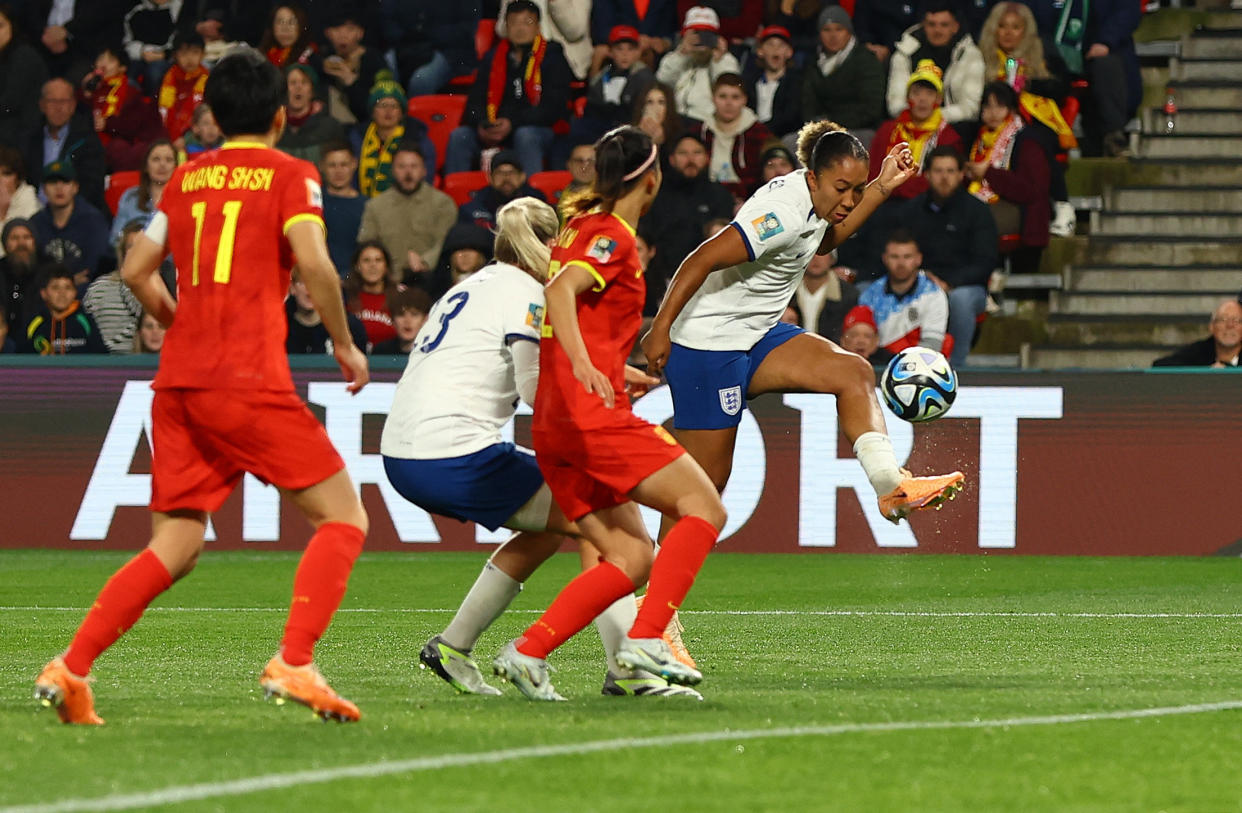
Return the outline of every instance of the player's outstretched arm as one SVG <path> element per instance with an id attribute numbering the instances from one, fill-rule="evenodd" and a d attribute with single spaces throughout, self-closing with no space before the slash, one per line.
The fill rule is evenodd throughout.
<path id="1" fill-rule="evenodd" d="M 566 266 L 554 277 L 545 290 L 546 306 L 546 320 L 552 325 L 554 335 L 571 362 L 575 378 L 581 383 L 586 391 L 600 396 L 608 408 L 614 407 L 614 393 L 611 381 L 594 366 L 582 337 L 576 309 L 576 297 L 596 286 L 596 279 L 585 269 L 578 265 L 571 264 Z"/>
<path id="2" fill-rule="evenodd" d="M 354 344 L 349 330 L 337 273 L 328 253 L 322 223 L 312 220 L 303 220 L 290 226 L 287 236 L 294 253 L 300 273 L 313 303 L 333 343 L 335 357 L 347 382 L 349 392 L 357 393 L 369 382 L 369 370 L 366 355 Z"/>
<path id="3" fill-rule="evenodd" d="M 137 239 L 126 255 L 121 271 L 122 278 L 146 311 L 152 315 L 166 328 L 172 324 L 176 308 L 176 304 L 158 272 L 166 252 L 164 245 L 152 239 L 147 233 L 142 233 Z M 155 217 L 164 217 L 162 212 Z"/>
<path id="4" fill-rule="evenodd" d="M 856 232 L 862 225 L 890 195 L 893 190 L 918 173 L 918 168 L 907 143 L 901 142 L 891 148 L 883 161 L 879 175 L 866 187 L 862 198 L 845 220 L 827 232 L 817 253 L 823 255 L 835 249 Z"/>
<path id="5" fill-rule="evenodd" d="M 648 363 L 648 371 L 658 376 L 666 364 L 671 347 L 670 331 L 672 325 L 693 295 L 697 292 L 711 272 L 748 262 L 750 256 L 743 238 L 737 229 L 731 226 L 723 229 L 714 236 L 700 244 L 681 264 L 670 283 L 669 288 L 648 333 L 643 337 L 641 344 Z"/>

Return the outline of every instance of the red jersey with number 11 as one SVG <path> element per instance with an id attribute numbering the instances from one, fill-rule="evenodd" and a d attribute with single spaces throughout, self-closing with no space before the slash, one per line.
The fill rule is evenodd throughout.
<path id="1" fill-rule="evenodd" d="M 614 409 L 630 412 L 630 404 L 625 392 L 624 368 L 641 326 L 641 313 L 647 296 L 633 228 L 614 213 L 592 211 L 573 218 L 564 227 L 552 252 L 550 271 L 552 277 L 571 264 L 586 269 L 597 282 L 593 288 L 578 295 L 576 305 L 580 331 L 593 365 L 611 380 L 616 395 Z M 609 412 L 598 395 L 588 394 L 574 376 L 571 363 L 553 333 L 551 324 L 545 322 L 541 346 L 540 373 L 534 426 L 546 425 L 550 428 L 559 421 L 570 420 L 583 429 L 612 424 Z"/>
<path id="2" fill-rule="evenodd" d="M 167 185 L 158 208 L 168 217 L 166 245 L 177 267 L 177 310 L 163 347 L 154 387 L 268 390 L 293 390 L 285 344 L 287 327 L 285 305 L 294 258 L 286 235 L 290 226 L 309 219 L 323 225 L 319 175 L 314 165 L 258 143 L 230 142 L 220 149 L 208 152 L 178 168 Z"/>

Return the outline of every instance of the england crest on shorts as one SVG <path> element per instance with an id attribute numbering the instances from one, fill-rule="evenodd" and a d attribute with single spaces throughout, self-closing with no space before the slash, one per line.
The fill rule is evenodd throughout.
<path id="1" fill-rule="evenodd" d="M 742 395 L 740 386 L 732 386 L 734 387 L 722 388 L 718 391 L 721 408 L 728 416 L 737 415 L 742 406 Z"/>

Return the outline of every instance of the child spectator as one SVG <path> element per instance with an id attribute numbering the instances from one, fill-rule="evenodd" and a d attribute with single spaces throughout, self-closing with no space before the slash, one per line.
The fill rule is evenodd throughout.
<path id="1" fill-rule="evenodd" d="M 316 45 L 314 44 L 306 13 L 300 6 L 292 4 L 280 4 L 273 8 L 266 28 L 260 41 L 259 48 L 267 57 L 271 63 L 282 70 L 290 64 L 316 64 L 318 60 Z"/>
<path id="2" fill-rule="evenodd" d="M 747 107 L 747 97 L 741 76 L 733 72 L 718 75 L 713 83 L 713 114 L 696 129 L 709 149 L 709 178 L 723 185 L 738 198 L 744 198 L 758 183 L 761 173 L 760 154 L 763 146 L 774 135 L 758 119 L 754 111 Z"/>
<path id="3" fill-rule="evenodd" d="M 880 346 L 875 318 L 870 308 L 864 305 L 857 305 L 848 312 L 844 318 L 840 344 L 843 349 L 861 356 L 877 366 L 887 364 L 894 354 Z"/>
<path id="4" fill-rule="evenodd" d="M 825 118 L 835 121 L 860 137 L 864 144 L 883 118 L 884 69 L 871 50 L 860 46 L 850 18 L 839 6 L 827 6 L 819 16 L 819 47 L 813 64 L 808 65 L 804 73 L 802 93 L 802 113 L 807 121 Z"/>
<path id="5" fill-rule="evenodd" d="M 290 295 L 286 302 L 287 327 L 286 350 L 288 354 L 307 354 L 332 355 L 333 343 L 310 296 L 306 286 L 295 266 L 291 274 Z M 346 317 L 349 331 L 356 346 L 365 349 L 368 345 L 366 329 L 361 321 L 352 313 L 347 313 Z"/>
<path id="6" fill-rule="evenodd" d="M 614 27 L 625 24 L 639 30 L 639 42 L 640 58 L 650 66 L 655 66 L 670 48 L 677 33 L 678 19 L 678 4 L 676 0 L 593 0 L 591 10 L 591 38 L 595 45 L 591 73 L 597 72 L 600 66 L 609 55 L 608 36 Z"/>
<path id="7" fill-rule="evenodd" d="M 930 60 L 924 60 L 909 77 L 907 92 L 907 106 L 896 119 L 886 121 L 875 134 L 870 150 L 871 158 L 870 177 L 877 177 L 884 157 L 892 147 L 901 142 L 907 142 L 917 165 L 938 146 L 960 147 L 961 139 L 956 130 L 949 126 L 941 108 L 943 85 L 940 69 Z M 910 199 L 926 191 L 929 185 L 925 174 L 917 174 L 891 192 L 891 199 Z"/>
<path id="8" fill-rule="evenodd" d="M 638 31 L 631 26 L 615 26 L 609 34 L 609 58 L 590 81 L 583 117 L 571 121 L 571 136 L 576 140 L 594 142 L 606 131 L 620 125 L 629 123 L 636 99 L 647 91 L 654 81 L 654 75 L 648 66 L 639 60 Z"/>
<path id="9" fill-rule="evenodd" d="M 174 45 L 174 62 L 163 77 L 158 96 L 159 112 L 164 122 L 168 137 L 179 152 L 185 152 L 185 135 L 192 125 L 195 111 L 203 102 L 203 92 L 209 72 L 203 65 L 204 50 L 202 37 L 192 32 L 184 35 L 178 35 Z"/>
<path id="10" fill-rule="evenodd" d="M 134 352 L 136 328 L 143 313 L 142 306 L 120 276 L 120 269 L 129 250 L 146 225 L 140 220 L 133 220 L 126 223 L 119 233 L 116 243 L 117 269 L 100 277 L 90 284 L 82 300 L 83 308 L 96 322 L 108 352 L 114 354 L 126 354 Z"/>
<path id="11" fill-rule="evenodd" d="M 140 168 L 142 156 L 150 142 L 164 134 L 163 125 L 153 104 L 128 77 L 123 52 L 111 46 L 103 46 L 96 56 L 94 71 L 86 75 L 82 81 L 83 97 L 91 106 L 95 131 L 103 144 L 108 166 L 110 172 L 134 170 Z"/>
<path id="12" fill-rule="evenodd" d="M 124 17 L 123 45 L 128 58 L 139 74 L 138 78 L 147 94 L 154 96 L 168 67 L 167 56 L 178 34 L 190 32 L 190 15 L 187 11 L 187 4 L 176 0 L 139 0 Z"/>
<path id="13" fill-rule="evenodd" d="M 348 275 L 365 207 L 368 199 L 361 195 L 353 185 L 354 174 L 357 168 L 357 162 L 348 144 L 343 141 L 327 142 L 323 145 L 320 167 L 324 183 L 323 196 L 323 210 L 329 253 L 342 280 Z"/>
<path id="14" fill-rule="evenodd" d="M 184 151 L 187 156 L 192 157 L 210 149 L 216 149 L 223 145 L 224 137 L 215 120 L 209 105 L 204 102 L 195 108 L 193 115 L 189 133 L 184 137 L 185 144 Z"/>
<path id="15" fill-rule="evenodd" d="M 325 142 L 342 140 L 345 136 L 342 125 L 325 112 L 323 102 L 316 98 L 319 82 L 318 73 L 311 66 L 295 63 L 285 69 L 287 89 L 286 114 L 286 127 L 275 147 L 300 159 L 318 163 L 321 158 L 321 147 Z"/>
<path id="16" fill-rule="evenodd" d="M 147 148 L 139 178 L 139 183 L 125 191 L 119 200 L 108 239 L 109 244 L 116 245 L 120 237 L 122 228 L 136 220 L 144 227 L 150 220 L 157 208 L 166 185 L 178 164 L 178 156 L 171 143 L 166 138 L 159 138 Z"/>
<path id="17" fill-rule="evenodd" d="M 58 355 L 107 352 L 99 330 L 93 319 L 81 309 L 73 272 L 62 264 L 53 263 L 40 270 L 40 293 L 43 305 L 27 323 L 20 339 L 20 351 L 44 355 Z"/>
<path id="18" fill-rule="evenodd" d="M 350 274 L 343 283 L 347 311 L 355 315 L 364 325 L 368 348 L 380 342 L 393 338 L 396 333 L 387 305 L 387 296 L 402 287 L 393 280 L 391 260 L 383 244 L 377 240 L 360 241 L 354 257 Z"/>
<path id="19" fill-rule="evenodd" d="M 740 74 L 740 66 L 737 60 L 728 50 L 728 41 L 720 36 L 720 22 L 716 10 L 703 6 L 695 6 L 687 11 L 683 23 L 681 39 L 676 49 L 666 54 L 657 68 L 656 78 L 674 88 L 678 108 L 684 115 L 703 122 L 713 114 L 712 95 L 712 84 L 719 75 L 726 73 Z"/>
<path id="20" fill-rule="evenodd" d="M 144 311 L 137 322 L 132 343 L 132 354 L 158 354 L 162 349 L 165 340 L 166 328 L 152 315 Z"/>
<path id="21" fill-rule="evenodd" d="M 408 355 L 412 350 L 419 331 L 426 321 L 432 302 L 427 292 L 417 287 L 404 287 L 388 295 L 388 307 L 396 335 L 390 339 L 376 344 L 371 348 L 371 355 Z"/>
<path id="22" fill-rule="evenodd" d="M 84 285 L 95 277 L 107 246 L 108 220 L 102 213 L 80 196 L 76 173 L 72 163 L 65 161 L 54 161 L 43 168 L 44 192 L 48 204 L 31 218 L 31 223 L 38 244 L 48 258 L 69 268 L 74 275 L 76 284 Z"/>
<path id="23" fill-rule="evenodd" d="M 744 87 L 752 109 L 756 112 L 759 121 L 765 124 L 769 130 L 779 137 L 796 131 L 803 124 L 802 103 L 802 75 L 792 63 L 794 53 L 789 30 L 779 26 L 767 26 L 759 32 L 753 59 L 743 73 Z"/>

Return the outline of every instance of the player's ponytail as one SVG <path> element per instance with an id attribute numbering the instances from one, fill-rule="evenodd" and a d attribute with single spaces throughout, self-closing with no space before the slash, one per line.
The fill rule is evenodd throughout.
<path id="1" fill-rule="evenodd" d="M 502 206 L 497 213 L 497 229 L 495 239 L 495 259 L 522 269 L 542 283 L 547 279 L 551 250 L 547 244 L 558 233 L 559 223 L 555 210 L 549 205 L 532 197 L 527 196 L 518 198 Z"/>
<path id="2" fill-rule="evenodd" d="M 826 119 L 806 123 L 798 132 L 796 153 L 799 162 L 814 173 L 818 173 L 845 158 L 852 158 L 861 161 L 865 164 L 869 162 L 868 152 L 859 139 L 848 132 L 837 123 Z"/>
<path id="3" fill-rule="evenodd" d="M 647 173 L 659 169 L 658 149 L 648 134 L 631 125 L 624 125 L 607 132 L 595 143 L 595 166 L 596 176 L 589 188 L 565 196 L 560 207 L 567 217 L 583 213 L 597 207 L 610 211 L 617 201 L 640 183 Z"/>

